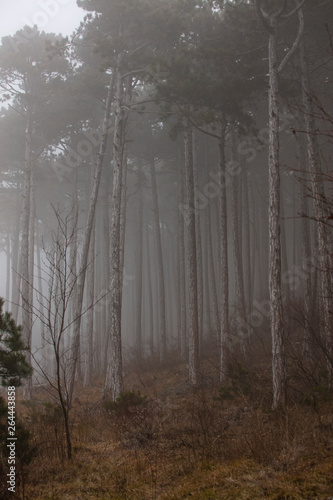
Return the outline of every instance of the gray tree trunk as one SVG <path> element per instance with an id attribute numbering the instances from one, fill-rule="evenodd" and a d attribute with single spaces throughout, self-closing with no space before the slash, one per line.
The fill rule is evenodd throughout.
<path id="1" fill-rule="evenodd" d="M 284 329 L 282 299 L 281 274 L 280 206 L 279 137 L 278 81 L 278 76 L 297 49 L 301 39 L 304 27 L 301 9 L 302 2 L 286 15 L 286 11 L 289 5 L 288 1 L 283 2 L 281 8 L 273 14 L 269 14 L 261 9 L 262 0 L 255 1 L 258 14 L 269 34 L 269 46 L 268 50 L 269 68 L 269 92 L 268 96 L 269 128 L 269 257 L 269 284 L 271 319 L 272 353 L 273 383 L 273 408 L 286 403 L 286 372 L 284 346 Z M 299 18 L 299 30 L 292 47 L 286 54 L 279 66 L 277 55 L 278 22 L 283 19 L 290 18 L 297 10 Z"/>
<path id="2" fill-rule="evenodd" d="M 189 313 L 188 332 L 189 354 L 189 382 L 193 385 L 198 384 L 199 370 L 199 336 L 198 313 L 197 253 L 196 249 L 197 241 L 196 237 L 195 208 L 194 178 L 193 163 L 193 136 L 191 123 L 189 119 L 186 119 L 184 132 L 185 150 L 185 187 L 187 210 L 186 216 L 187 240 L 188 274 L 188 303 Z"/>
<path id="3" fill-rule="evenodd" d="M 95 292 L 95 288 L 94 284 L 95 280 L 95 237 L 96 223 L 94 222 L 91 234 L 90 241 L 87 275 L 86 297 L 87 299 L 87 317 L 86 344 L 85 346 L 86 350 L 85 357 L 86 363 L 84 375 L 84 386 L 92 386 L 93 368 L 93 363 L 94 329 L 94 307 L 93 307 Z"/>
<path id="4" fill-rule="evenodd" d="M 143 291 L 142 287 L 143 265 L 143 204 L 142 181 L 142 170 L 141 165 L 138 165 L 137 178 L 138 176 L 137 185 L 138 190 L 137 199 L 137 223 L 136 246 L 135 286 L 136 290 L 135 319 L 135 337 L 136 355 L 140 361 L 142 357 L 142 299 Z"/>
<path id="5" fill-rule="evenodd" d="M 158 278 L 159 315 L 160 339 L 160 358 L 161 362 L 165 361 L 167 349 L 166 326 L 165 296 L 164 266 L 163 259 L 161 236 L 160 220 L 159 213 L 158 198 L 156 180 L 155 165 L 153 160 L 151 167 L 152 189 L 154 220 L 157 256 Z"/>
<path id="6" fill-rule="evenodd" d="M 286 401 L 286 375 L 284 345 L 284 328 L 282 302 L 281 275 L 281 252 L 280 229 L 280 197 L 279 142 L 278 131 L 279 127 L 278 94 L 278 74 L 277 51 L 277 35 L 276 22 L 272 20 L 272 32 L 269 37 L 269 140 L 269 258 L 269 285 L 271 320 L 272 350 L 273 358 L 273 408 L 281 404 L 284 405 Z"/>
<path id="7" fill-rule="evenodd" d="M 311 257 L 310 226 L 308 216 L 308 206 L 306 192 L 305 180 L 302 175 L 306 172 L 307 165 L 306 164 L 304 146 L 303 137 L 297 135 L 297 149 L 298 171 L 300 172 L 299 185 L 299 205 L 301 217 L 301 242 L 302 264 L 302 269 L 305 277 L 304 280 L 304 329 L 303 352 L 306 357 L 310 357 L 311 345 L 311 326 L 310 321 L 312 309 L 311 306 L 311 275 L 309 271 L 309 266 Z"/>
<path id="8" fill-rule="evenodd" d="M 20 232 L 22 219 L 21 216 L 21 212 L 18 207 L 15 227 L 12 244 L 12 297 L 12 316 L 15 322 L 18 323 L 18 316 L 19 308 L 20 296 L 19 289 L 20 291 L 21 269 L 21 265 L 22 261 L 19 256 L 20 254 Z M 21 206 L 20 205 L 19 194 L 20 189 L 18 186 L 17 193 L 17 207 Z"/>
<path id="9" fill-rule="evenodd" d="M 105 177 L 104 191 L 103 204 L 103 254 L 104 280 L 103 297 L 100 304 L 101 313 L 103 317 L 103 328 L 102 349 L 101 358 L 102 360 L 100 374 L 105 374 L 107 369 L 108 354 L 109 350 L 108 348 L 109 342 L 109 308 L 110 292 L 109 288 L 110 278 L 110 268 L 109 264 L 110 252 L 110 223 L 109 210 L 110 206 L 109 203 L 110 181 L 110 174 L 109 170 L 105 170 Z"/>
<path id="10" fill-rule="evenodd" d="M 83 239 L 81 260 L 77 283 L 77 287 L 76 302 L 74 310 L 74 315 L 73 336 L 71 348 L 71 365 L 69 368 L 68 393 L 68 407 L 70 408 L 72 402 L 76 369 L 79 355 L 80 337 L 80 332 L 83 298 L 84 288 L 88 259 L 91 234 L 94 220 L 98 196 L 101 175 L 104 157 L 106 149 L 109 127 L 109 120 L 113 95 L 113 74 L 111 74 L 104 110 L 104 116 L 102 128 L 102 133 L 99 146 L 99 150 L 96 161 L 95 166 L 92 186 L 90 194 L 88 214 Z"/>
<path id="11" fill-rule="evenodd" d="M 241 230 L 239 226 L 240 222 L 239 205 L 238 194 L 240 190 L 240 181 L 237 175 L 232 175 L 231 190 L 232 195 L 231 199 L 232 225 L 233 245 L 234 267 L 236 291 L 237 303 L 236 313 L 237 315 L 236 322 L 240 342 L 243 349 L 245 350 L 245 345 L 247 340 L 246 315 L 246 311 L 244 289 L 243 266 L 242 257 L 242 245 L 240 239 Z M 232 143 L 232 149 L 233 161 L 237 163 L 236 150 L 236 144 L 235 133 L 233 130 L 231 139 Z"/>
<path id="12" fill-rule="evenodd" d="M 178 209 L 178 247 L 179 269 L 179 302 L 178 306 L 180 311 L 179 336 L 180 354 L 181 360 L 185 360 L 187 356 L 187 347 L 186 324 L 186 294 L 185 271 L 185 242 L 184 219 L 180 209 Z M 185 199 L 184 190 L 184 173 L 182 168 L 180 167 L 178 178 L 179 189 L 178 192 L 178 206 L 179 208 Z"/>
<path id="13" fill-rule="evenodd" d="M 31 281 L 30 254 L 31 250 L 30 243 L 30 231 L 31 227 L 30 223 L 31 213 L 31 196 L 32 174 L 32 127 L 33 127 L 31 111 L 28 110 L 27 124 L 26 128 L 25 143 L 24 179 L 23 194 L 22 217 L 21 263 L 21 278 L 22 316 L 22 328 L 23 340 L 29 351 L 31 347 L 32 325 L 32 309 L 33 305 L 31 301 L 32 294 L 31 289 Z M 27 381 L 28 392 L 26 396 L 31 397 L 31 382 Z M 30 356 L 28 355 L 27 361 L 29 362 Z"/>
<path id="14" fill-rule="evenodd" d="M 201 226 L 200 222 L 201 218 L 201 210 L 196 210 L 195 215 L 196 246 L 197 268 L 197 285 L 198 307 L 198 324 L 199 348 L 200 346 L 199 352 L 201 350 L 201 346 L 203 334 L 203 258 L 202 251 L 201 230 Z M 193 169 L 194 191 L 195 195 L 199 192 L 198 177 L 197 152 L 196 132 L 193 128 Z M 197 202 L 195 206 L 200 206 Z"/>
<path id="15" fill-rule="evenodd" d="M 152 287 L 151 268 L 150 250 L 149 235 L 149 225 L 147 222 L 146 229 L 146 250 L 147 248 L 146 254 L 147 276 L 147 283 L 148 305 L 148 309 L 149 311 L 148 318 L 149 316 L 148 335 L 150 351 L 150 355 L 153 356 L 154 354 L 154 320 L 153 297 Z"/>
<path id="16" fill-rule="evenodd" d="M 302 42 L 299 50 L 300 56 L 302 92 L 308 148 L 308 158 L 315 218 L 317 225 L 319 265 L 319 274 L 321 297 L 323 316 L 323 325 L 326 348 L 326 355 L 329 386 L 333 387 L 333 367 L 332 363 L 333 347 L 333 325 L 331 283 L 331 274 L 332 270 L 330 254 L 329 234 L 326 223 L 325 210 L 323 201 L 325 196 L 324 189 L 322 185 L 322 177 L 316 145 L 316 131 L 307 66 L 304 47 Z"/>
<path id="17" fill-rule="evenodd" d="M 110 330 L 109 355 L 104 394 L 111 389 L 113 401 L 123 392 L 122 353 L 121 324 L 122 278 L 121 220 L 122 218 L 122 196 L 124 169 L 124 162 L 125 134 L 127 114 L 124 106 L 125 102 L 124 82 L 119 66 L 117 69 L 117 80 L 115 102 L 115 124 L 113 142 L 113 182 L 111 198 L 111 219 L 110 242 L 111 251 L 110 260 L 110 322 L 109 326 Z"/>
<path id="18" fill-rule="evenodd" d="M 220 250 L 220 266 L 221 300 L 220 325 L 221 329 L 220 334 L 220 382 L 225 383 L 227 376 L 227 361 L 229 329 L 229 287 L 228 264 L 227 226 L 227 207 L 225 174 L 226 170 L 225 153 L 225 144 L 226 124 L 223 116 L 221 122 L 221 133 L 219 143 L 219 164 L 220 186 L 219 214 Z"/>

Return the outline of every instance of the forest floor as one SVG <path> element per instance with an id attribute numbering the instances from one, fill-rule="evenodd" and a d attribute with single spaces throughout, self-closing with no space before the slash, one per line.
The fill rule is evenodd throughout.
<path id="1" fill-rule="evenodd" d="M 126 367 L 125 386 L 129 392 L 115 405 L 106 406 L 101 399 L 102 379 L 95 381 L 94 387 L 85 388 L 77 385 L 75 403 L 71 416 L 74 453 L 72 461 L 66 459 L 66 446 L 57 407 L 44 392 L 38 391 L 35 401 L 21 403 L 18 410 L 22 421 L 32 430 L 37 449 L 34 459 L 25 469 L 24 496 L 25 500 L 108 499 L 227 499 L 333 499 L 333 399 L 323 390 L 310 390 L 295 402 L 290 401 L 286 409 L 271 410 L 271 376 L 269 364 L 264 362 L 254 370 L 234 361 L 230 376 L 230 384 L 222 388 L 219 383 L 214 348 L 203 359 L 203 376 L 198 387 L 192 388 L 187 384 L 187 366 L 171 359 L 169 365 L 162 368 L 152 361 L 145 361 L 142 366 L 133 362 Z"/>

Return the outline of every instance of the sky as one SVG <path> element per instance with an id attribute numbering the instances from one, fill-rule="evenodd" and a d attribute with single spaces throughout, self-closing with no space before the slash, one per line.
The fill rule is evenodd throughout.
<path id="1" fill-rule="evenodd" d="M 83 9 L 78 8 L 76 4 L 76 0 L 1 0 L 0 15 L 0 39 L 4 36 L 11 35 L 26 25 L 37 25 L 40 31 L 59 33 L 66 35 L 70 35 L 74 29 L 78 27 L 80 22 L 86 13 Z"/>
<path id="2" fill-rule="evenodd" d="M 78 27 L 80 22 L 86 13 L 83 9 L 79 9 L 76 4 L 76 0 L 0 0 L 0 41 L 3 36 L 12 35 L 24 26 L 37 24 L 41 31 L 59 33 L 66 35 L 70 35 L 74 29 Z M 0 296 L 5 296 L 5 275 L 6 263 L 4 254 L 0 253 Z"/>

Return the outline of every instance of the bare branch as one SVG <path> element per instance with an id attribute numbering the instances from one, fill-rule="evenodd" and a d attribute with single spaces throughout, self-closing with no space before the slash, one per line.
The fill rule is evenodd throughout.
<path id="1" fill-rule="evenodd" d="M 282 16 L 283 15 L 287 8 L 288 2 L 288 0 L 284 0 L 283 4 L 280 10 L 276 13 L 274 17 L 278 18 Z"/>
<path id="2" fill-rule="evenodd" d="M 303 5 L 307 0 L 302 0 L 300 4 L 299 5 L 297 0 L 296 1 L 297 6 L 290 12 L 288 14 L 282 15 L 279 17 L 282 19 L 288 19 L 290 18 L 297 12 L 301 9 Z"/>

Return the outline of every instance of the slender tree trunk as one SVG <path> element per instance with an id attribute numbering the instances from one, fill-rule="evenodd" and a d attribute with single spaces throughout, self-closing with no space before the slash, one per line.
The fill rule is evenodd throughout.
<path id="1" fill-rule="evenodd" d="M 288 254 L 287 249 L 286 232 L 285 211 L 285 207 L 283 187 L 281 185 L 282 189 L 280 191 L 280 212 L 281 242 L 281 271 L 282 275 L 290 269 L 290 265 L 288 262 Z M 291 297 L 290 288 L 288 285 L 283 287 L 283 292 L 285 300 L 289 301 Z"/>
<path id="2" fill-rule="evenodd" d="M 44 295 L 43 291 L 42 268 L 40 237 L 40 233 L 38 221 L 37 219 L 36 228 L 36 255 L 37 259 L 38 279 L 39 301 L 40 317 L 44 318 L 45 316 Z M 40 323 L 41 333 L 41 338 L 42 356 L 45 368 L 44 368 L 47 374 L 46 362 L 48 361 L 46 359 L 47 355 L 46 328 L 43 322 Z"/>
<path id="3" fill-rule="evenodd" d="M 216 280 L 214 262 L 213 244 L 212 237 L 211 203 L 209 203 L 206 209 L 206 230 L 207 248 L 208 278 L 208 287 L 210 286 L 209 296 L 211 299 L 209 302 L 209 314 L 213 319 L 212 324 L 212 328 L 214 332 L 220 335 L 220 320 L 218 302 L 218 298 Z M 208 162 L 206 157 L 205 165 L 206 179 L 206 184 L 207 186 L 209 181 L 208 176 Z"/>
<path id="4" fill-rule="evenodd" d="M 200 210 L 196 210 L 195 215 L 196 246 L 197 268 L 197 284 L 198 306 L 198 325 L 199 347 L 201 347 L 203 332 L 203 265 L 202 246 L 201 237 Z M 197 152 L 196 132 L 193 128 L 193 169 L 194 191 L 195 195 L 199 192 L 198 179 Z"/>
<path id="5" fill-rule="evenodd" d="M 149 334 L 148 334 L 150 350 L 150 355 L 153 356 L 154 354 L 154 320 L 153 297 L 152 287 L 151 268 L 150 250 L 149 235 L 149 225 L 147 222 L 146 229 L 146 247 L 147 251 L 146 254 L 147 276 L 147 288 L 148 300 L 149 320 L 149 324 L 148 328 Z"/>
<path id="6" fill-rule="evenodd" d="M 239 225 L 240 222 L 238 194 L 240 185 L 238 175 L 233 175 L 231 184 L 232 200 L 232 204 L 231 208 L 232 214 L 232 226 L 233 244 L 234 266 L 236 291 L 237 303 L 237 317 L 236 321 L 238 326 L 238 334 L 240 337 L 241 346 L 245 351 L 245 345 L 247 333 L 246 324 L 246 312 L 244 290 L 243 265 L 242 258 L 242 245 L 240 241 L 240 237 L 241 231 Z M 233 130 L 232 135 L 232 149 L 233 161 L 237 163 L 235 133 Z"/>
<path id="7" fill-rule="evenodd" d="M 279 160 L 279 142 L 278 131 L 279 127 L 278 94 L 278 74 L 277 51 L 277 34 L 276 23 L 272 20 L 272 32 L 269 37 L 269 248 L 269 287 L 271 311 L 271 326 L 273 361 L 273 408 L 281 404 L 284 405 L 286 401 L 286 380 L 285 365 L 284 342 L 284 329 L 282 303 L 281 276 L 281 252 L 280 229 L 280 183 Z"/>
<path id="8" fill-rule="evenodd" d="M 245 264 L 245 269 L 244 278 L 246 275 L 245 282 L 246 291 L 245 295 L 246 305 L 246 311 L 248 315 L 251 311 L 251 307 L 253 299 L 252 290 L 252 283 L 253 279 L 251 257 L 252 252 L 251 245 L 250 217 L 249 192 L 249 181 L 246 168 L 243 162 L 243 187 L 244 197 L 243 216 L 244 224 L 243 222 L 244 232 Z"/>
<path id="9" fill-rule="evenodd" d="M 256 0 L 255 4 L 259 16 L 269 34 L 269 120 L 269 246 L 269 283 L 271 318 L 273 381 L 273 408 L 286 403 L 286 373 L 284 347 L 284 330 L 282 300 L 281 273 L 280 207 L 280 183 L 279 160 L 279 132 L 278 87 L 278 75 L 296 51 L 301 40 L 304 28 L 304 23 L 301 8 L 302 2 L 292 8 L 289 14 L 285 14 L 288 7 L 288 1 L 282 3 L 281 9 L 270 15 L 261 8 L 262 0 Z M 283 19 L 292 17 L 297 11 L 299 22 L 299 30 L 292 47 L 284 56 L 280 64 L 278 64 L 277 53 L 277 43 L 278 23 Z"/>
<path id="10" fill-rule="evenodd" d="M 221 325 L 220 338 L 220 382 L 224 383 L 226 381 L 227 373 L 227 356 L 228 348 L 229 326 L 229 304 L 228 300 L 229 290 L 228 261 L 227 228 L 227 208 L 225 172 L 225 144 L 226 124 L 223 116 L 220 124 L 222 125 L 219 143 L 219 164 L 220 186 L 219 220 L 220 222 L 220 268 L 221 298 L 221 310 L 220 321 Z"/>
<path id="11" fill-rule="evenodd" d="M 21 213 L 18 209 L 17 214 L 15 228 L 12 245 L 12 304 L 12 316 L 15 322 L 18 323 L 18 313 L 19 309 L 20 295 L 19 291 L 20 289 L 21 271 L 20 267 L 22 261 L 19 256 L 20 254 L 20 241 L 21 217 Z M 22 189 L 17 189 L 17 207 L 20 207 L 19 192 Z"/>
<path id="12" fill-rule="evenodd" d="M 86 348 L 86 364 L 84 378 L 84 386 L 92 386 L 93 368 L 93 356 L 94 334 L 94 309 L 93 304 L 94 302 L 95 288 L 94 284 L 95 280 L 95 236 L 96 224 L 94 221 L 91 235 L 90 242 L 88 266 L 87 271 L 87 290 L 86 294 L 87 300 L 87 315 Z"/>
<path id="13" fill-rule="evenodd" d="M 319 264 L 319 273 L 323 319 L 324 336 L 326 345 L 326 355 L 329 387 L 333 386 L 333 332 L 331 281 L 331 274 L 332 270 L 330 254 L 329 237 L 327 227 L 325 223 L 325 210 L 323 205 L 324 191 L 322 184 L 322 178 L 316 145 L 316 131 L 307 66 L 304 47 L 302 42 L 299 49 L 300 58 L 302 91 L 308 149 L 308 158 L 314 208 L 314 213 L 317 225 Z"/>
<path id="14" fill-rule="evenodd" d="M 157 255 L 158 279 L 159 312 L 160 342 L 160 358 L 161 362 L 165 362 L 166 357 L 167 348 L 166 327 L 165 292 L 164 272 L 164 268 L 162 248 L 161 233 L 159 212 L 157 188 L 156 183 L 156 176 L 154 159 L 151 165 L 152 191 L 154 219 Z"/>
<path id="15" fill-rule="evenodd" d="M 30 194 L 30 205 L 29 228 L 29 302 L 31 310 L 30 315 L 31 328 L 29 344 L 30 348 L 32 344 L 32 335 L 33 315 L 34 293 L 34 260 L 35 238 L 35 222 L 36 218 L 35 195 L 33 173 L 31 171 Z M 33 396 L 32 375 L 27 380 L 27 384 L 29 397 L 31 400 Z M 31 364 L 31 353 L 29 350 L 26 354 L 26 359 L 29 364 Z"/>
<path id="16" fill-rule="evenodd" d="M 75 321 L 75 309 L 77 302 L 78 297 L 77 296 L 77 258 L 78 250 L 77 252 L 78 242 L 78 230 L 79 208 L 78 196 L 77 183 L 77 172 L 75 168 L 73 171 L 71 188 L 72 194 L 71 223 L 70 232 L 70 268 L 71 280 L 74 280 L 74 286 L 72 295 L 71 300 L 71 321 Z M 79 357 L 80 355 L 80 345 L 78 349 Z M 69 345 L 70 347 L 71 338 L 69 338 Z M 80 360 L 78 360 L 78 366 L 80 366 Z"/>
<path id="17" fill-rule="evenodd" d="M 189 354 L 189 382 L 193 385 L 197 384 L 199 375 L 199 336 L 198 313 L 198 294 L 197 271 L 197 253 L 196 249 L 197 241 L 196 237 L 195 212 L 194 175 L 192 128 L 190 120 L 186 119 L 184 134 L 185 148 L 185 186 L 187 210 L 186 216 L 187 238 L 188 274 L 189 319 L 188 330 Z"/>
<path id="18" fill-rule="evenodd" d="M 122 354 L 121 323 L 122 266 L 121 238 L 122 193 L 124 162 L 126 115 L 124 104 L 124 82 L 119 68 L 117 68 L 117 80 L 115 104 L 115 124 L 113 142 L 113 162 L 114 160 L 112 195 L 111 198 L 111 219 L 110 242 L 111 249 L 110 262 L 110 325 L 109 357 L 105 384 L 104 397 L 109 389 L 111 390 L 114 401 L 123 391 Z"/>
<path id="19" fill-rule="evenodd" d="M 305 276 L 304 283 L 304 328 L 303 351 L 304 355 L 308 358 L 310 356 L 311 346 L 311 326 L 310 322 L 311 314 L 311 275 L 309 271 L 309 267 L 311 256 L 310 231 L 310 226 L 308 216 L 308 207 L 306 195 L 306 189 L 304 176 L 306 171 L 306 164 L 303 137 L 297 137 L 297 149 L 298 171 L 300 172 L 299 185 L 299 203 L 301 218 L 301 241 L 302 263 L 302 269 Z"/>
<path id="20" fill-rule="evenodd" d="M 187 354 L 186 322 L 186 295 L 185 272 L 185 242 L 184 219 L 180 209 L 178 209 L 178 241 L 179 263 L 179 293 L 180 297 L 179 304 L 180 314 L 179 335 L 179 339 L 181 360 L 185 361 Z M 179 189 L 178 194 L 178 208 L 183 203 L 185 198 L 184 191 L 184 171 L 180 168 L 178 176 Z"/>
<path id="21" fill-rule="evenodd" d="M 105 325 L 103 323 L 103 311 L 100 307 L 99 301 L 97 297 L 103 293 L 104 285 L 103 279 L 105 267 L 103 256 L 103 234 L 102 224 L 97 224 L 97 220 L 101 222 L 102 216 L 102 210 L 100 205 L 99 210 L 99 215 L 96 219 L 95 238 L 95 275 L 94 286 L 95 290 L 94 295 L 94 306 L 93 310 L 94 318 L 94 334 L 93 357 L 93 373 L 100 374 L 102 361 L 103 343 L 103 329 Z"/>
<path id="22" fill-rule="evenodd" d="M 23 339 L 29 351 L 31 347 L 32 325 L 32 309 L 33 305 L 31 301 L 31 280 L 30 255 L 31 250 L 30 245 L 30 231 L 31 227 L 30 223 L 31 213 L 31 195 L 32 173 L 32 118 L 31 111 L 28 110 L 27 122 L 25 140 L 26 141 L 25 148 L 24 180 L 23 195 L 22 218 L 22 231 L 21 254 L 22 303 L 22 317 Z M 27 385 L 29 398 L 31 395 L 31 382 L 28 381 Z"/>
<path id="23" fill-rule="evenodd" d="M 125 270 L 125 246 L 126 224 L 126 220 L 127 190 L 126 183 L 127 175 L 127 156 L 125 151 L 123 165 L 122 179 L 123 179 L 122 185 L 121 198 L 121 209 L 120 232 L 120 259 L 121 279 L 123 279 Z"/>
<path id="24" fill-rule="evenodd" d="M 135 275 L 136 295 L 135 318 L 135 337 L 136 351 L 138 359 L 142 360 L 142 293 L 143 295 L 142 283 L 143 251 L 142 253 L 143 243 L 143 206 L 142 183 L 142 169 L 140 164 L 137 172 L 138 180 L 137 187 L 138 187 L 137 210 L 137 224 L 136 247 L 136 270 Z"/>
<path id="25" fill-rule="evenodd" d="M 9 302 L 10 300 L 10 293 L 11 273 L 11 242 L 9 232 L 9 230 L 6 239 L 6 290 L 6 301 Z"/>
<path id="26" fill-rule="evenodd" d="M 103 349 L 101 355 L 102 361 L 100 374 L 106 374 L 109 350 L 108 348 L 110 336 L 109 333 L 109 308 L 110 292 L 109 288 L 110 280 L 110 268 L 109 264 L 110 252 L 110 230 L 109 203 L 110 181 L 110 173 L 108 169 L 105 172 L 104 196 L 103 205 L 103 249 L 104 285 L 103 294 L 107 294 L 101 300 L 101 313 L 103 316 L 103 327 L 102 331 L 103 335 L 102 342 Z"/>
<path id="27" fill-rule="evenodd" d="M 72 402 L 76 368 L 79 356 L 80 338 L 80 332 L 82 309 L 83 297 L 90 242 L 91 235 L 95 214 L 98 196 L 101 175 L 104 157 L 106 149 L 109 127 L 109 120 L 113 95 L 113 72 L 110 81 L 104 111 L 104 117 L 98 155 L 95 165 L 93 181 L 90 195 L 87 221 L 83 238 L 82 253 L 79 273 L 77 283 L 77 298 L 74 310 L 74 328 L 71 350 L 72 350 L 70 371 L 68 385 L 68 407 L 70 408 Z"/>

